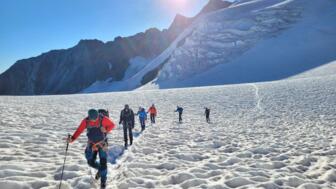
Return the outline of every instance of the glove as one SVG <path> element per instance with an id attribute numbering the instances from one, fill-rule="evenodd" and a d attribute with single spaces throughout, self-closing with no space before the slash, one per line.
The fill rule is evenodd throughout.
<path id="1" fill-rule="evenodd" d="M 108 131 L 103 127 L 101 127 L 101 132 L 106 133 Z"/>
<path id="2" fill-rule="evenodd" d="M 73 136 L 70 135 L 67 139 L 66 137 L 66 142 L 68 143 L 72 143 L 74 141 Z"/>

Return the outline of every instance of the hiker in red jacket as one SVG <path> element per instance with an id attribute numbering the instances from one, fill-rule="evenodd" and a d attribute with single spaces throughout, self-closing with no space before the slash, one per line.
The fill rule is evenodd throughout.
<path id="1" fill-rule="evenodd" d="M 152 106 L 148 109 L 147 113 L 151 113 L 150 114 L 151 123 L 155 123 L 155 118 L 157 114 L 157 111 L 154 104 L 152 104 Z"/>
<path id="2" fill-rule="evenodd" d="M 86 159 L 89 165 L 90 166 L 98 170 L 96 177 L 97 181 L 101 177 L 101 188 L 106 188 L 107 172 L 107 145 L 106 134 L 110 132 L 114 127 L 115 129 L 115 125 L 107 116 L 98 113 L 98 111 L 94 109 L 90 109 L 88 112 L 88 117 L 84 118 L 74 134 L 70 137 L 69 142 L 71 143 L 75 141 L 86 128 L 87 132 L 88 142 L 85 152 Z M 100 159 L 99 164 L 96 160 L 98 153 Z"/>

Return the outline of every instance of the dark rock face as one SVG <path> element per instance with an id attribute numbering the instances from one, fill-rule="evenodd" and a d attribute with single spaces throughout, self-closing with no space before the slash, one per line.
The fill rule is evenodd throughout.
<path id="1" fill-rule="evenodd" d="M 142 79 L 141 84 L 144 85 L 156 78 L 158 74 L 162 67 L 169 61 L 170 57 L 168 57 L 164 62 L 163 64 L 162 64 L 158 67 L 150 71 L 145 75 L 144 76 Z"/>
<path id="2" fill-rule="evenodd" d="M 188 18 L 181 15 L 177 15 L 170 27 L 166 30 L 161 31 L 155 28 L 148 29 L 147 31 L 128 37 L 116 37 L 114 41 L 104 43 L 98 40 L 82 40 L 75 46 L 71 48 L 62 50 L 53 50 L 35 57 L 18 61 L 4 73 L 0 75 L 0 95 L 30 95 L 53 94 L 65 94 L 76 93 L 86 88 L 96 81 L 111 78 L 116 82 L 122 79 L 129 65 L 129 60 L 134 57 L 141 56 L 145 58 L 149 58 L 157 56 L 167 48 L 185 28 L 189 26 L 196 17 L 209 12 L 227 7 L 230 3 L 219 0 L 211 0 L 202 10 L 199 14 L 192 18 Z M 156 75 L 159 70 L 155 70 L 150 75 Z M 149 77 L 146 80 L 153 78 Z"/>
<path id="3" fill-rule="evenodd" d="M 177 36 L 183 32 L 192 22 L 192 18 L 190 18 L 183 16 L 179 14 L 177 15 L 176 15 L 173 22 L 169 28 L 167 29 L 169 30 L 164 30 L 163 32 L 167 39 L 171 42 L 175 40 Z"/>
<path id="4" fill-rule="evenodd" d="M 104 43 L 98 40 L 82 40 L 75 46 L 69 49 L 63 50 L 56 50 L 48 52 L 36 57 L 18 61 L 9 69 L 0 76 L 0 94 L 4 95 L 29 95 L 52 94 L 63 94 L 76 93 L 89 86 L 94 82 L 98 80 L 104 80 L 111 77 L 116 81 L 122 79 L 129 63 L 129 59 L 136 56 L 140 56 L 148 58 L 153 57 L 159 54 L 169 45 L 169 41 L 165 38 L 161 31 L 154 29 L 149 29 L 144 33 L 140 33 L 130 37 L 124 38 L 118 37 L 112 42 Z"/>

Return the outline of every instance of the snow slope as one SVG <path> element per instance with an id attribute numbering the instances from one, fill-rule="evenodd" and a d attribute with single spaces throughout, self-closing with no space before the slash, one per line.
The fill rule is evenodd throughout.
<path id="1" fill-rule="evenodd" d="M 156 125 L 148 127 L 144 134 L 138 135 L 139 124 L 136 125 L 136 137 L 134 146 L 116 160 L 118 167 L 111 158 L 121 154 L 122 138 L 122 130 L 116 128 L 109 137 L 109 188 L 282 188 L 336 188 L 336 128 L 336 75 L 335 64 L 329 64 L 324 68 L 305 73 L 305 76 L 281 81 L 210 87 L 110 93 L 57 96 L 25 97 L 0 96 L 0 150 L 0 189 L 54 188 L 58 185 L 63 161 L 65 144 L 62 138 L 73 132 L 90 107 L 109 108 L 113 121 L 118 122 L 119 112 L 127 102 L 134 109 L 141 105 L 146 107 L 155 102 L 159 113 Z M 77 142 L 70 145 L 65 172 L 64 188 L 86 189 L 91 187 L 91 180 L 84 156 L 86 137 L 83 133 Z M 177 104 L 184 107 L 183 124 L 177 124 L 177 115 L 173 112 Z M 212 123 L 207 125 L 203 114 L 204 106 L 210 107 Z M 329 73 L 323 74 L 323 70 Z"/>
<path id="2" fill-rule="evenodd" d="M 336 1 L 328 0 L 315 1 L 293 0 L 261 0 L 241 3 L 208 16 L 197 24 L 193 32 L 186 40 L 185 44 L 172 52 L 170 61 L 165 64 L 158 77 L 151 85 L 157 85 L 156 88 L 162 88 L 183 87 L 216 85 L 277 80 L 289 77 L 330 62 L 336 60 L 336 19 Z"/>
<path id="3" fill-rule="evenodd" d="M 312 77 L 321 77 L 329 75 L 334 75 L 336 71 L 336 61 L 334 61 L 329 63 L 328 63 L 324 65 L 318 67 L 302 73 L 291 77 L 287 79 L 307 78 Z"/>
<path id="4" fill-rule="evenodd" d="M 113 81 L 113 78 L 110 78 L 104 81 L 97 81 L 85 89 L 80 92 L 82 93 L 88 93 L 101 92 L 116 91 L 120 91 L 119 89 L 123 83 L 135 75 L 145 67 L 151 60 L 152 59 L 148 59 L 139 56 L 134 58 L 130 59 L 129 64 L 130 64 L 125 73 L 125 75 L 122 81 Z"/>

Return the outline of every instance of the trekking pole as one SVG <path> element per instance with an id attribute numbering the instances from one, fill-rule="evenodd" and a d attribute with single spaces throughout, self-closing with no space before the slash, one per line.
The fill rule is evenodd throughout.
<path id="1" fill-rule="evenodd" d="M 67 155 L 68 148 L 69 144 L 69 140 L 71 136 L 72 135 L 68 134 L 67 141 L 66 149 L 65 154 L 64 161 L 62 169 L 61 178 L 59 186 L 59 189 L 61 189 L 62 182 L 64 169 Z"/>

